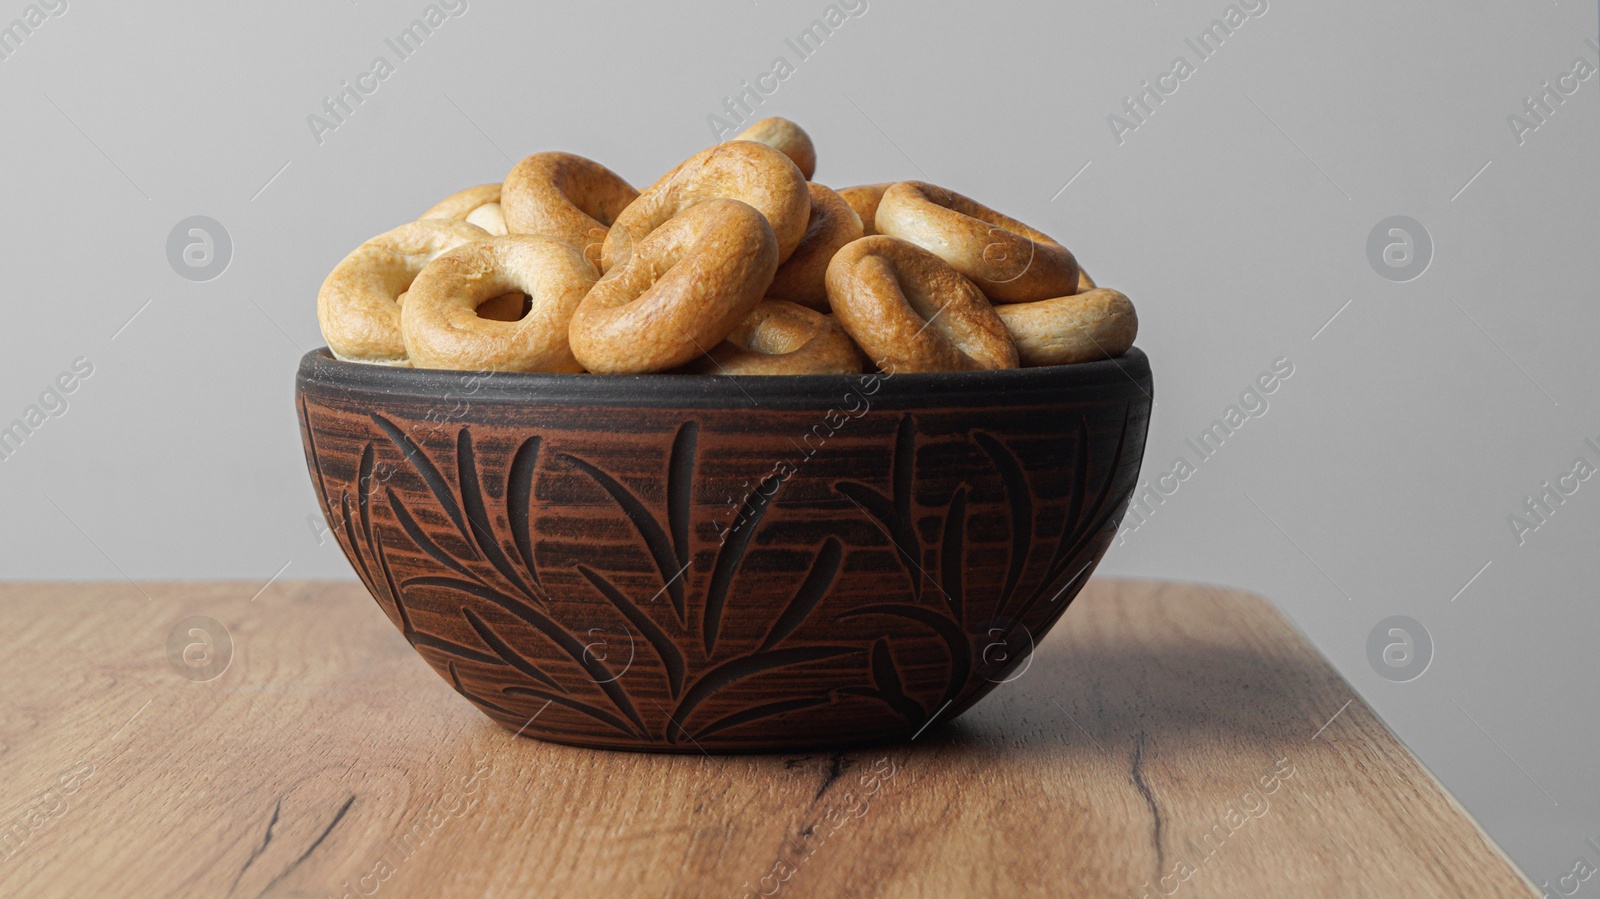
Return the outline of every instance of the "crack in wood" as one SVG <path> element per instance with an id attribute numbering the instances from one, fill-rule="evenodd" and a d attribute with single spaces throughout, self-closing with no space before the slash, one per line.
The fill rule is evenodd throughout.
<path id="1" fill-rule="evenodd" d="M 1152 791 L 1143 776 L 1142 763 L 1146 734 L 1142 729 L 1138 734 L 1132 755 L 1131 776 L 1134 784 L 1147 804 L 1153 820 L 1152 831 L 1152 838 L 1156 853 L 1156 875 L 1158 879 L 1165 871 L 1163 836 L 1163 821 L 1160 809 Z"/>
<path id="2" fill-rule="evenodd" d="M 265 896 L 269 894 L 275 885 L 294 871 L 321 845 L 343 818 L 355 801 L 355 795 L 351 794 L 340 807 L 327 826 L 307 848 L 288 866 L 273 879 L 262 891 L 260 895 Z"/>
<path id="3" fill-rule="evenodd" d="M 281 795 L 276 802 L 265 830 L 263 838 L 259 846 L 254 849 L 236 876 L 227 894 L 232 895 L 237 888 L 244 875 L 265 850 L 272 839 L 275 826 L 279 819 L 283 799 Z"/>
<path id="4" fill-rule="evenodd" d="M 819 800 L 847 769 L 854 764 L 854 759 L 848 759 L 845 752 L 836 752 L 831 755 L 830 766 L 814 796 L 814 801 Z"/>

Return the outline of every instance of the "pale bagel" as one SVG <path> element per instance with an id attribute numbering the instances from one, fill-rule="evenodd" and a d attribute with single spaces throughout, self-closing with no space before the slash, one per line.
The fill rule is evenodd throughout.
<path id="1" fill-rule="evenodd" d="M 642 191 L 597 161 L 566 152 L 538 152 L 517 161 L 501 184 L 480 184 L 448 195 L 413 222 L 365 242 L 337 265 L 318 292 L 318 321 L 333 357 L 371 364 L 482 371 L 816 375 L 868 372 L 949 372 L 1073 364 L 1125 354 L 1137 335 L 1137 315 L 1126 295 L 1100 287 L 1067 248 L 1047 234 L 959 193 L 922 181 L 879 182 L 835 190 L 814 182 L 817 146 L 799 124 L 777 116 L 754 121 L 732 138 L 684 159 Z"/>
<path id="2" fill-rule="evenodd" d="M 562 241 L 582 250 L 592 264 L 599 265 L 601 248 L 612 224 L 625 208 L 639 196 L 638 191 L 617 174 L 601 164 L 577 155 L 563 152 L 545 152 L 528 156 L 516 165 L 507 176 L 501 197 L 507 228 L 511 234 L 536 234 Z"/>
<path id="3" fill-rule="evenodd" d="M 805 179 L 809 181 L 813 177 L 816 166 L 816 152 L 811 138 L 799 125 L 790 120 L 779 117 L 770 117 L 756 122 L 734 137 L 733 140 L 748 140 L 768 145 L 782 152 L 796 164 Z"/>
<path id="4" fill-rule="evenodd" d="M 1032 302 L 1002 305 L 994 308 L 1016 344 L 1021 364 L 1025 366 L 1064 365 L 1120 356 L 1133 345 L 1138 329 L 1137 315 L 1130 300 L 1120 292 L 1105 288 L 1096 288 L 1080 294 Z"/>
<path id="5" fill-rule="evenodd" d="M 487 233 L 497 236 L 507 234 L 507 226 L 501 203 L 502 189 L 501 184 L 482 184 L 459 191 L 436 204 L 420 216 L 419 220 L 445 219 L 470 223 L 484 229 Z"/>
<path id="6" fill-rule="evenodd" d="M 410 364 L 400 328 L 401 304 L 399 298 L 408 292 L 420 272 L 437 256 L 458 246 L 491 237 L 484 230 L 473 225 L 448 219 L 432 219 L 408 223 L 369 240 L 346 256 L 327 277 L 318 293 L 318 319 L 322 334 L 334 356 L 347 361 L 403 366 Z"/>
<path id="7" fill-rule="evenodd" d="M 854 342 L 834 317 L 795 303 L 768 299 L 760 302 L 729 334 L 726 339 L 691 368 L 697 372 L 736 375 L 855 374 L 861 371 L 861 355 Z"/>
<path id="8" fill-rule="evenodd" d="M 576 248 L 548 238 L 531 235 L 512 235 L 463 245 L 434 259 L 414 281 L 402 310 L 401 329 L 413 367 L 477 371 L 574 372 L 582 370 L 568 346 L 567 329 L 573 313 L 599 275 Z M 481 304 L 515 293 L 531 298 L 530 310 L 517 322 L 498 321 L 478 315 Z"/>
<path id="9" fill-rule="evenodd" d="M 1070 251 L 1047 235 L 967 197 L 929 183 L 909 181 L 896 184 L 885 190 L 874 220 L 879 233 L 894 236 L 935 253 L 975 283 L 995 303 L 1022 302 L 1069 295 L 1078 288 L 1078 265 Z"/>

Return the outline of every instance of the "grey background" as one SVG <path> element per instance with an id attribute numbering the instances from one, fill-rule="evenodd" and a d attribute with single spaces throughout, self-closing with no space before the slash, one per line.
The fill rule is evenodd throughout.
<path id="1" fill-rule="evenodd" d="M 1567 0 L 1307 3 L 1271 0 L 1119 145 L 1106 118 L 1161 72 L 1230 4 L 1219 0 L 965 4 L 873 0 L 788 77 L 760 111 L 801 121 L 820 146 L 818 180 L 835 186 L 917 177 L 970 194 L 1062 238 L 1100 281 L 1135 298 L 1159 390 L 1144 475 L 1153 480 L 1275 360 L 1287 356 L 1295 374 L 1107 559 L 1100 573 L 1204 580 L 1261 591 L 1292 617 L 1536 882 L 1600 860 L 1600 725 L 1596 722 L 1600 479 L 1591 479 L 1520 547 L 1506 517 L 1600 442 L 1596 227 L 1600 76 L 1592 76 L 1520 147 L 1506 119 L 1580 56 L 1595 65 L 1596 6 Z M 712 140 L 706 117 L 771 63 L 826 3 L 725 0 L 687 4 L 469 2 L 319 146 L 305 118 L 388 49 L 382 43 L 426 9 L 423 0 L 252 4 L 71 0 L 0 64 L 5 175 L 0 184 L 7 299 L 0 336 L 0 424 L 20 415 L 80 355 L 95 371 L 0 469 L 0 577 L 119 579 L 162 600 L 151 580 L 241 578 L 241 596 L 271 579 L 352 576 L 331 538 L 319 539 L 289 394 L 300 351 L 319 345 L 313 298 L 326 271 L 359 241 L 408 219 L 458 187 L 496 180 L 525 153 L 560 148 L 600 159 L 641 186 Z M 168 231 L 194 214 L 221 221 L 234 242 L 229 268 L 209 283 L 180 279 L 166 259 Z M 1400 684 L 1380 676 L 1367 657 L 1368 632 L 1390 615 L 1411 616 L 1430 632 L 1435 654 L 1421 677 Z M 1372 226 L 1400 214 L 1429 230 L 1435 255 L 1419 279 L 1397 284 L 1376 274 L 1366 255 Z M 0 27 L 28 4 L 0 3 Z"/>

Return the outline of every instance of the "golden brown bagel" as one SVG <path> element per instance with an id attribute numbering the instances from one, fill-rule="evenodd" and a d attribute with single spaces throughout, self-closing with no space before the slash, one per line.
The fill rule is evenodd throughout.
<path id="1" fill-rule="evenodd" d="M 1096 288 L 1081 294 L 1025 303 L 1003 305 L 994 308 L 1015 341 L 1021 363 L 1025 366 L 1063 365 L 1121 356 L 1135 341 L 1138 324 L 1134 306 L 1126 296 L 1112 289 Z"/>
<path id="2" fill-rule="evenodd" d="M 501 184 L 484 184 L 462 190 L 444 199 L 421 215 L 418 220 L 444 219 L 467 222 L 482 228 L 491 235 L 503 235 L 507 233 L 506 220 L 501 207 L 502 188 Z"/>
<path id="3" fill-rule="evenodd" d="M 737 375 L 854 374 L 861 372 L 861 353 L 842 326 L 831 316 L 792 302 L 768 299 L 760 302 L 707 357 L 692 365 L 695 372 Z"/>
<path id="4" fill-rule="evenodd" d="M 626 261 L 612 268 L 595 284 L 570 321 L 569 336 L 577 360 L 591 372 L 632 373 L 660 371 L 680 366 L 718 345 L 759 302 L 778 265 L 777 241 L 767 220 L 756 208 L 737 200 L 715 199 L 694 204 L 653 230 L 636 245 Z"/>
<path id="5" fill-rule="evenodd" d="M 501 198 L 507 226 L 511 234 L 538 234 L 564 242 L 581 249 L 592 264 L 599 265 L 601 248 L 611 225 L 622 211 L 640 194 L 620 176 L 603 165 L 578 155 L 561 152 L 545 152 L 528 156 L 516 165 L 507 176 Z"/>
<path id="6" fill-rule="evenodd" d="M 825 309 L 827 305 L 825 278 L 827 265 L 838 249 L 863 236 L 861 221 L 852 208 L 837 194 L 825 186 L 810 182 L 808 186 L 811 204 L 809 222 L 804 236 L 792 255 L 779 268 L 767 293 L 769 298 L 786 300 L 816 309 Z"/>
<path id="7" fill-rule="evenodd" d="M 790 158 L 808 181 L 813 177 L 816 165 L 815 147 L 809 135 L 797 124 L 790 120 L 779 117 L 771 117 L 756 122 L 732 139 L 758 142 L 775 148 Z"/>
<path id="8" fill-rule="evenodd" d="M 893 373 L 1014 368 L 1018 363 L 1017 351 L 1002 321 L 979 289 L 938 256 L 896 238 L 882 235 L 860 238 L 839 251 L 829 264 L 826 278 L 828 297 L 837 319 L 880 370 Z"/>
<path id="9" fill-rule="evenodd" d="M 858 215 L 863 225 L 863 236 L 871 236 L 879 233 L 875 224 L 876 214 L 884 193 L 895 181 L 857 186 L 840 189 L 838 193 L 852 208 Z"/>
<path id="10" fill-rule="evenodd" d="M 874 218 L 878 231 L 907 241 L 935 253 L 973 281 L 996 303 L 1032 301 L 1073 294 L 1078 284 L 1078 266 L 1071 252 L 1047 235 L 960 194 L 923 182 L 907 181 L 887 188 Z"/>
<path id="11" fill-rule="evenodd" d="M 572 314 L 599 275 L 576 248 L 549 238 L 531 235 L 513 235 L 463 245 L 434 259 L 415 280 L 402 310 L 401 329 L 413 367 L 484 371 L 577 372 L 581 370 L 568 345 L 567 330 Z M 483 303 L 514 292 L 529 296 L 532 308 L 518 321 L 506 322 L 480 317 L 477 310 Z"/>
<path id="12" fill-rule="evenodd" d="M 448 219 L 435 219 L 412 222 L 373 238 L 346 256 L 327 277 L 318 293 L 318 320 L 324 338 L 333 354 L 342 360 L 401 366 L 410 364 L 400 329 L 400 296 L 406 293 L 422 269 L 437 256 L 462 244 L 487 239 L 491 236 L 477 226 Z"/>
<path id="13" fill-rule="evenodd" d="M 714 146 L 689 158 L 646 190 L 617 217 L 606 237 L 602 253 L 602 270 L 607 270 L 627 260 L 632 248 L 671 218 L 702 201 L 721 198 L 739 200 L 757 209 L 767 220 L 777 242 L 779 263 L 788 259 L 805 234 L 810 212 L 810 197 L 806 181 L 792 161 L 781 152 L 758 142 L 735 140 Z"/>

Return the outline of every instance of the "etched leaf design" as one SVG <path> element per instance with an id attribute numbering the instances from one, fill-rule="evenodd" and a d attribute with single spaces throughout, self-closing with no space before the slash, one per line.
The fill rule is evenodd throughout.
<path id="1" fill-rule="evenodd" d="M 415 637 L 416 633 L 400 589 L 396 585 L 388 559 L 385 545 L 380 532 L 375 541 L 375 554 L 379 568 L 384 576 L 384 583 L 401 619 L 402 633 L 409 642 Z"/>
<path id="2" fill-rule="evenodd" d="M 635 724 L 641 733 L 646 730 L 629 696 L 616 682 L 616 675 L 597 659 L 587 653 L 584 646 L 560 625 L 533 607 L 480 584 L 446 577 L 423 576 L 411 578 L 401 584 L 406 590 L 420 586 L 452 590 L 490 602 L 506 610 L 545 636 L 585 672 L 605 694 L 619 712 Z"/>
<path id="3" fill-rule="evenodd" d="M 1046 593 L 1067 571 L 1069 565 L 1102 530 L 1117 509 L 1110 501 L 1125 450 L 1128 430 L 1127 423 L 1132 411 L 1132 405 L 1124 407 L 1123 423 L 1118 432 L 1118 440 L 1104 480 L 1101 484 L 1094 503 L 1088 510 L 1086 520 L 1076 512 L 1064 523 L 1058 546 L 1045 575 L 1036 589 L 1014 617 L 1021 621 Z M 1085 420 L 1080 429 L 1079 471 L 1082 487 L 1075 494 L 1072 506 L 1077 509 L 1082 507 L 1081 495 L 1087 493 L 1087 425 Z M 1090 526 L 1083 526 L 1082 521 L 1087 521 Z"/>
<path id="4" fill-rule="evenodd" d="M 835 486 L 835 490 L 876 518 L 896 550 L 911 581 L 914 599 L 921 601 L 923 578 L 920 555 L 921 542 L 915 530 L 912 511 L 915 474 L 915 444 L 916 428 L 914 418 L 908 414 L 902 416 L 897 426 L 895 448 L 891 462 L 891 495 L 885 496 L 870 486 L 854 481 L 840 481 Z"/>
<path id="5" fill-rule="evenodd" d="M 472 580 L 481 582 L 481 578 L 459 563 L 453 555 L 443 550 L 423 530 L 393 490 L 386 490 L 389 506 L 401 528 L 414 545 L 436 561 Z"/>
<path id="6" fill-rule="evenodd" d="M 576 568 L 595 588 L 646 640 L 661 662 L 666 673 L 670 692 L 673 698 L 677 698 L 682 689 L 686 668 L 684 658 L 675 643 L 634 603 L 628 599 L 605 577 L 587 566 L 580 564 Z"/>
<path id="7" fill-rule="evenodd" d="M 1012 451 L 992 435 L 980 431 L 973 434 L 973 438 L 990 458 L 1000 476 L 1005 492 L 1009 511 L 1012 545 L 1009 552 L 1007 576 L 997 604 L 1003 608 L 1009 601 L 1023 573 L 1031 551 L 1033 534 L 1033 496 L 1020 461 Z"/>
<path id="8" fill-rule="evenodd" d="M 682 424 L 675 435 L 669 461 L 667 483 L 667 507 L 672 539 L 679 571 L 686 569 L 689 563 L 690 535 L 690 523 L 692 508 L 692 487 L 697 452 L 699 427 L 698 423 L 690 421 Z M 684 618 L 680 611 L 680 624 Z"/>
<path id="9" fill-rule="evenodd" d="M 552 703 L 560 704 L 606 725 L 631 738 L 638 736 L 625 722 L 603 711 L 568 697 L 557 696 L 532 688 L 513 687 L 504 688 L 502 693 L 506 695 L 523 695 L 547 700 L 547 704 Z M 463 696 L 481 708 L 496 712 L 508 719 L 521 718 L 522 714 L 469 691 L 461 679 L 454 660 L 447 662 L 447 669 L 452 686 Z M 564 729 L 543 725 L 546 732 L 566 732 L 581 736 L 581 732 L 571 732 Z M 527 723 L 533 722 L 531 717 Z"/>
<path id="10" fill-rule="evenodd" d="M 373 444 L 369 442 L 364 445 L 358 466 L 357 497 L 357 506 L 363 531 L 370 546 L 373 539 L 373 530 L 369 508 L 372 489 L 373 469 L 375 454 Z"/>
<path id="11" fill-rule="evenodd" d="M 739 518 L 718 547 L 695 537 L 708 522 L 693 500 L 698 476 L 725 470 L 737 458 L 700 441 L 702 423 L 677 419 L 651 438 L 655 472 L 640 472 L 606 453 L 585 459 L 567 453 L 559 438 L 459 427 L 450 447 L 375 413 L 367 437 L 341 443 L 337 480 L 321 472 L 317 456 L 348 423 L 312 439 L 310 408 L 302 400 L 300 413 L 324 508 L 344 515 L 333 526 L 372 591 L 409 639 L 470 700 L 514 729 L 545 702 L 561 705 L 537 730 L 615 743 L 712 737 L 730 744 L 845 714 L 826 708 L 848 696 L 869 696 L 886 709 L 851 703 L 850 714 L 922 724 L 932 709 L 957 701 L 978 663 L 965 619 L 1022 606 L 1010 619 L 1040 618 L 1053 589 L 1080 581 L 1121 509 L 1116 488 L 1126 479 L 1133 405 L 1123 408 L 1121 434 L 1106 433 L 1118 417 L 1112 408 L 1051 423 L 1050 463 L 1038 473 L 1002 418 L 989 430 L 970 430 L 955 456 L 942 424 L 919 466 L 919 417 L 897 411 L 878 433 L 890 452 L 861 480 L 836 480 L 829 503 L 775 475 L 762 479 L 738 507 Z M 584 614 L 622 624 L 656 656 L 663 681 L 647 666 L 622 679 L 556 616 L 576 605 L 549 606 L 536 557 L 556 544 L 541 544 L 541 497 L 569 501 L 573 485 L 588 503 L 600 498 L 607 522 L 625 515 L 642 542 L 626 538 L 619 557 L 577 556 L 557 581 Z M 846 575 L 846 536 L 825 528 L 800 547 L 788 535 L 766 548 L 793 501 L 801 520 L 827 517 L 859 534 L 862 519 L 879 526 L 912 584 L 906 589 L 874 537 L 862 564 L 887 581 L 882 598 L 862 594 L 853 608 L 836 591 L 863 589 Z M 778 568 L 792 591 L 748 621 L 742 588 L 770 581 Z M 681 627 L 642 600 L 649 590 L 628 577 L 652 577 L 633 547 L 645 549 Z M 948 676 L 918 664 L 899 667 L 939 642 L 949 655 Z M 454 627 L 430 633 L 447 607 L 435 589 L 466 598 Z M 402 457 L 414 470 L 385 492 L 382 473 Z M 981 570 L 994 576 L 975 581 L 963 563 L 993 552 Z M 789 496 L 777 513 L 768 514 L 780 490 Z M 559 478 L 559 489 L 543 490 L 540 477 Z M 949 598 L 948 606 L 929 597 L 928 584 Z M 688 656 L 695 631 L 705 655 Z M 925 505 L 936 488 L 945 508 Z M 604 554 L 619 547 L 596 543 L 592 551 Z M 989 523 L 1008 522 L 1004 539 Z M 973 462 L 978 480 L 960 478 Z M 662 704 L 642 715 L 650 695 Z M 1041 475 L 1044 496 L 1032 490 Z"/>
<path id="12" fill-rule="evenodd" d="M 941 613 L 924 607 L 904 604 L 876 604 L 853 609 L 841 614 L 840 621 L 871 615 L 885 615 L 903 618 L 927 626 L 944 641 L 950 660 L 950 673 L 942 702 L 952 701 L 970 676 L 972 664 L 970 640 L 961 626 Z"/>
<path id="13" fill-rule="evenodd" d="M 464 617 L 483 642 L 492 649 L 501 661 L 527 676 L 544 683 L 563 693 L 570 692 L 550 676 L 519 654 L 486 623 L 483 618 L 469 608 L 463 606 L 461 610 Z"/>
<path id="14" fill-rule="evenodd" d="M 414 647 L 433 649 L 457 659 L 488 665 L 500 666 L 505 664 L 501 658 L 466 647 L 424 632 L 418 632 L 411 642 Z"/>
<path id="15" fill-rule="evenodd" d="M 707 699 L 736 682 L 762 674 L 792 666 L 829 659 L 863 651 L 855 647 L 825 645 L 790 649 L 771 650 L 740 657 L 721 664 L 703 674 L 685 693 L 669 720 L 666 737 L 669 742 L 677 743 L 684 734 L 684 725 L 697 707 Z"/>
<path id="16" fill-rule="evenodd" d="M 703 739 L 717 732 L 783 714 L 828 704 L 832 698 L 824 696 L 784 700 L 753 706 L 715 720 L 697 730 L 693 736 L 697 739 Z"/>
<path id="17" fill-rule="evenodd" d="M 483 698 L 469 691 L 464 685 L 460 677 L 454 661 L 448 661 L 447 668 L 451 682 L 458 693 L 483 708 L 489 709 L 502 714 L 510 718 L 518 717 L 518 713 Z"/>
<path id="18" fill-rule="evenodd" d="M 967 487 L 958 487 L 953 495 L 944 522 L 940 558 L 940 577 L 941 587 L 949 604 L 952 615 L 957 621 L 964 621 L 964 537 L 966 522 L 966 509 Z"/>
<path id="19" fill-rule="evenodd" d="M 1063 535 L 1073 531 L 1081 519 L 1083 505 L 1088 493 L 1090 431 L 1088 425 L 1087 416 L 1080 415 L 1073 470 L 1076 476 L 1068 513 L 1063 525 Z M 1052 559 L 1052 568 L 1058 562 L 1060 553 L 1058 548 L 1057 558 Z"/>
<path id="20" fill-rule="evenodd" d="M 458 431 L 456 457 L 458 469 L 458 483 L 472 538 L 481 551 L 482 555 L 512 586 L 535 602 L 543 602 L 541 598 L 517 573 L 495 534 L 488 512 L 477 470 L 476 457 L 470 430 L 464 427 Z"/>
<path id="21" fill-rule="evenodd" d="M 313 482 L 323 509 L 331 512 L 332 508 L 326 484 L 326 478 L 322 468 L 314 431 L 310 421 L 308 404 L 303 395 L 298 402 L 303 436 L 311 470 L 314 474 Z"/>
<path id="22" fill-rule="evenodd" d="M 512 531 L 514 543 L 533 584 L 542 591 L 542 584 L 533 550 L 531 512 L 533 481 L 542 442 L 540 436 L 531 436 L 520 445 L 513 456 L 508 472 L 508 480 L 505 500 L 507 517 Z"/>
<path id="23" fill-rule="evenodd" d="M 702 611 L 701 632 L 703 648 L 708 656 L 714 653 L 720 631 L 728 594 L 738 568 L 744 557 L 754 533 L 776 494 L 781 489 L 782 481 L 774 474 L 763 478 L 752 490 L 741 505 L 735 525 L 725 532 L 715 560 Z M 764 491 L 763 486 L 772 484 L 771 494 Z"/>
<path id="24" fill-rule="evenodd" d="M 563 453 L 560 457 L 586 474 L 608 493 L 624 512 L 645 544 L 660 573 L 672 604 L 680 623 L 686 620 L 684 589 L 679 575 L 685 565 L 677 562 L 678 555 L 661 524 L 636 495 L 612 476 L 591 463 L 576 456 Z"/>
<path id="25" fill-rule="evenodd" d="M 841 567 L 843 551 L 841 542 L 836 537 L 830 536 L 824 540 L 815 557 L 806 578 L 771 628 L 760 646 L 760 650 L 769 650 L 786 638 L 802 625 L 821 601 L 834 582 Z"/>
<path id="26" fill-rule="evenodd" d="M 340 491 L 341 524 L 352 552 L 355 556 L 361 572 L 367 585 L 375 594 L 379 592 L 377 583 L 373 577 L 365 555 L 362 550 L 362 543 L 358 538 L 351 512 L 351 506 L 348 491 Z"/>
<path id="27" fill-rule="evenodd" d="M 472 546 L 473 542 L 462 511 L 441 472 L 414 441 L 396 424 L 376 412 L 368 414 L 373 422 L 385 433 L 406 459 L 438 501 L 441 508 L 455 525 L 463 540 Z"/>
<path id="28" fill-rule="evenodd" d="M 887 640 L 880 636 L 873 644 L 870 658 L 871 672 L 877 695 L 899 715 L 909 723 L 924 722 L 928 716 L 928 711 L 905 693 Z"/>
<path id="29" fill-rule="evenodd" d="M 640 733 L 629 727 L 628 723 L 613 715 L 569 696 L 564 696 L 533 688 L 517 686 L 508 686 L 502 689 L 502 694 L 510 696 L 523 696 L 546 700 L 571 709 L 603 723 L 632 738 L 640 737 Z"/>

